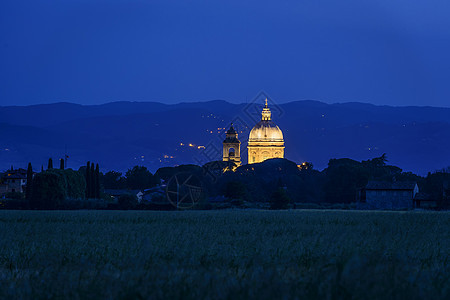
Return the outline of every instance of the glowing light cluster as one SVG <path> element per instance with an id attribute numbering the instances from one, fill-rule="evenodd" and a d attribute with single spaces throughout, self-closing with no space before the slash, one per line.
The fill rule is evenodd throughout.
<path id="1" fill-rule="evenodd" d="M 187 146 L 193 148 L 201 149 L 205 149 L 205 146 L 201 145 L 197 145 L 192 143 L 183 144 L 185 143 L 180 143 L 180 146 Z"/>

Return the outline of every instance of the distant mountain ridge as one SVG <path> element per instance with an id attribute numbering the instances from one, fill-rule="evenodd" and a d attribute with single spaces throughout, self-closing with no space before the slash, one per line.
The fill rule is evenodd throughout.
<path id="1" fill-rule="evenodd" d="M 249 131 L 258 119 L 262 103 L 234 104 L 221 100 L 172 104 L 153 102 L 115 102 L 99 105 L 82 105 L 70 103 L 61 103 L 26 106 L 0 106 L 0 171 L 13 165 L 23 167 L 30 160 L 36 168 L 45 165 L 48 157 L 63 157 L 66 150 L 69 155 L 69 167 L 77 168 L 88 160 L 99 162 L 104 170 L 114 169 L 123 171 L 137 164 L 145 165 L 155 172 L 158 167 L 189 163 L 201 164 L 221 157 L 221 143 L 225 130 L 232 121 L 236 124 L 245 149 Z M 424 174 L 450 165 L 450 108 L 424 107 L 395 107 L 358 103 L 327 104 L 322 102 L 306 100 L 271 106 L 275 123 L 282 129 L 286 144 L 286 158 L 298 162 L 309 161 L 322 170 L 330 158 L 348 157 L 359 160 L 368 159 L 386 153 L 390 162 L 406 170 Z M 247 152 L 243 148 L 244 160 Z"/>

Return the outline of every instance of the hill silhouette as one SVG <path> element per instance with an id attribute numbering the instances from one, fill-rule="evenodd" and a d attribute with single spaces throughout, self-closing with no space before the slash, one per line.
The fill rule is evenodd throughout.
<path id="1" fill-rule="evenodd" d="M 69 155 L 69 167 L 78 168 L 88 160 L 98 161 L 103 168 L 123 171 L 137 164 L 144 165 L 155 172 L 159 167 L 190 163 L 202 165 L 208 161 L 221 159 L 221 145 L 225 130 L 231 122 L 235 123 L 244 148 L 249 131 L 258 119 L 262 104 L 233 104 L 220 100 L 206 102 L 182 103 L 171 105 L 154 102 L 116 102 L 100 105 L 84 105 L 61 103 L 27 106 L 10 106 L 0 107 L 0 129 L 2 136 L 0 143 L 0 169 L 8 169 L 11 165 L 24 166 L 30 160 L 34 166 L 45 165 L 48 158 L 63 157 L 66 148 Z M 329 159 L 346 157 L 358 160 L 369 159 L 387 153 L 390 164 L 397 165 L 405 170 L 423 174 L 450 165 L 450 109 L 431 107 L 395 107 L 356 103 L 328 104 L 317 101 L 297 101 L 278 105 L 272 105 L 273 119 L 283 132 L 286 145 L 286 158 L 296 162 L 311 161 L 317 169 L 326 168 Z M 246 150 L 242 156 L 246 162 Z"/>

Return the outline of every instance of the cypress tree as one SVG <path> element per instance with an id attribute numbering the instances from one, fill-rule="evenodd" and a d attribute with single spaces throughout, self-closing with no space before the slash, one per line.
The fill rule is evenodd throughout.
<path id="1" fill-rule="evenodd" d="M 44 169 L 42 164 L 41 167 L 41 172 L 44 172 Z"/>
<path id="2" fill-rule="evenodd" d="M 90 196 L 91 198 L 95 198 L 95 168 L 94 163 L 91 163 L 90 178 L 90 188 L 91 188 L 90 192 Z"/>
<path id="3" fill-rule="evenodd" d="M 95 198 L 99 199 L 100 197 L 100 190 L 99 173 L 99 165 L 97 162 L 95 170 Z"/>
<path id="4" fill-rule="evenodd" d="M 60 159 L 60 169 L 63 170 L 64 170 L 64 160 L 62 159 Z"/>
<path id="5" fill-rule="evenodd" d="M 91 189 L 90 182 L 91 184 L 90 173 L 90 163 L 88 160 L 87 164 L 86 173 L 86 197 L 87 199 L 90 198 L 91 192 L 90 194 Z"/>
<path id="6" fill-rule="evenodd" d="M 52 158 L 49 158 L 48 165 L 48 169 L 53 169 L 53 165 Z"/>
<path id="7" fill-rule="evenodd" d="M 29 203 L 31 199 L 32 187 L 32 182 L 33 172 L 31 162 L 28 164 L 27 175 L 26 193 L 26 198 Z"/>

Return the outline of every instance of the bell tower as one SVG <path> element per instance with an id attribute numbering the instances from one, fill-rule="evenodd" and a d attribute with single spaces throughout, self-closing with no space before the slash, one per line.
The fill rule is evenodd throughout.
<path id="1" fill-rule="evenodd" d="M 229 129 L 226 133 L 226 137 L 224 141 L 223 142 L 223 161 L 231 161 L 235 162 L 237 166 L 241 166 L 240 149 L 240 144 L 241 144 L 238 138 L 238 134 L 236 130 L 234 128 L 232 122 L 231 125 Z"/>

